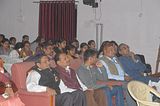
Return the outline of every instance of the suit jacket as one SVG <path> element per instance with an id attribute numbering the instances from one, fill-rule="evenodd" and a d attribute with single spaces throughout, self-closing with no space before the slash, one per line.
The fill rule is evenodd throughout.
<path id="1" fill-rule="evenodd" d="M 99 59 L 102 60 L 103 60 L 108 66 L 110 72 L 115 75 L 118 75 L 118 71 L 116 67 L 112 61 L 110 60 L 105 56 L 104 56 Z"/>
<path id="2" fill-rule="evenodd" d="M 58 64 L 56 68 L 55 68 L 59 74 L 60 77 L 64 83 L 68 88 L 77 89 L 81 89 L 81 87 L 76 76 L 76 74 L 74 70 L 70 68 L 69 67 L 70 72 L 68 72 L 63 68 L 60 66 Z"/>
<path id="3" fill-rule="evenodd" d="M 77 72 L 77 74 L 79 78 L 82 82 L 83 84 L 87 86 L 87 88 L 91 88 L 96 89 L 101 88 L 105 86 L 107 85 L 100 85 L 96 84 L 97 80 L 102 79 L 103 79 L 103 74 L 100 73 L 97 69 L 98 68 L 92 68 L 88 69 L 85 65 L 81 65 Z"/>

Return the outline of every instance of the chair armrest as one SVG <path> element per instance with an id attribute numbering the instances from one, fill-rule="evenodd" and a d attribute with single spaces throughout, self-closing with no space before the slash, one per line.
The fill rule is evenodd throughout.
<path id="1" fill-rule="evenodd" d="M 151 87 L 149 87 L 149 91 L 155 95 L 160 98 L 160 93 Z"/>
<path id="2" fill-rule="evenodd" d="M 23 94 L 33 96 L 42 96 L 46 97 L 50 96 L 48 93 L 44 92 L 30 92 L 25 89 L 20 89 L 16 92 L 19 94 Z"/>
<path id="3" fill-rule="evenodd" d="M 160 103 L 156 102 L 152 102 L 144 101 L 138 101 L 139 103 L 149 106 L 160 106 Z"/>
<path id="4" fill-rule="evenodd" d="M 40 104 L 40 106 L 45 104 L 47 106 L 55 106 L 55 96 L 51 95 L 47 94 L 49 93 L 43 92 L 29 92 L 25 89 L 19 89 L 17 92 L 17 93 L 24 103 L 26 103 L 30 97 L 30 100 L 29 101 L 39 102 L 41 103 L 37 103 Z M 32 106 L 37 106 L 37 104 L 33 104 L 35 105 Z M 28 104 L 31 105 L 31 103 Z"/>

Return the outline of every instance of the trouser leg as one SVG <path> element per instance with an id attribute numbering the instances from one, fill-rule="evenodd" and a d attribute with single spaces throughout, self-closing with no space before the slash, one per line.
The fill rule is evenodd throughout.
<path id="1" fill-rule="evenodd" d="M 95 100 L 94 95 L 94 90 L 87 90 L 86 92 L 85 90 L 86 100 L 87 102 L 87 106 L 100 106 L 102 105 L 98 105 Z"/>
<path id="2" fill-rule="evenodd" d="M 73 100 L 73 106 L 87 106 L 85 93 L 83 91 L 79 90 L 78 90 L 76 91 L 75 91 L 71 93 Z"/>
<path id="3" fill-rule="evenodd" d="M 112 103 L 112 93 L 110 88 L 108 87 L 104 87 L 103 89 L 105 93 L 107 104 L 109 106 L 113 106 Z"/>
<path id="4" fill-rule="evenodd" d="M 122 87 L 125 95 L 126 101 L 126 105 L 129 106 L 137 106 L 136 103 L 136 101 L 132 98 L 127 89 L 127 86 L 128 82 L 123 82 L 123 86 Z"/>
<path id="5" fill-rule="evenodd" d="M 98 89 L 94 90 L 94 96 L 95 100 L 98 105 L 99 106 L 108 106 L 106 102 L 107 98 L 105 95 L 105 93 L 103 89 Z"/>
<path id="6" fill-rule="evenodd" d="M 123 90 L 121 86 L 114 86 L 112 90 L 112 94 L 113 92 L 116 98 L 116 106 L 124 106 L 124 99 Z"/>
<path id="7" fill-rule="evenodd" d="M 55 100 L 55 102 L 56 106 L 72 106 L 73 102 L 73 98 L 72 98 L 70 93 L 63 93 L 59 95 L 56 95 Z"/>

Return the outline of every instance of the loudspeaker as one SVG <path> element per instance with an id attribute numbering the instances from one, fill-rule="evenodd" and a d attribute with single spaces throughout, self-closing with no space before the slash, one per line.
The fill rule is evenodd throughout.
<path id="1" fill-rule="evenodd" d="M 96 2 L 92 4 L 93 9 L 94 8 L 98 8 L 98 3 Z"/>
<path id="2" fill-rule="evenodd" d="M 94 8 L 97 8 L 98 7 L 98 3 L 95 2 L 95 0 L 83 0 L 83 4 L 91 6 Z"/>

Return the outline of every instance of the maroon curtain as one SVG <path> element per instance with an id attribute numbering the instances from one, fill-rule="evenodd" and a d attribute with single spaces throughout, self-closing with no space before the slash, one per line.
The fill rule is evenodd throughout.
<path id="1" fill-rule="evenodd" d="M 39 7 L 39 35 L 43 37 L 47 40 L 56 40 L 65 39 L 66 41 L 70 41 L 74 39 L 76 39 L 77 20 L 77 12 L 75 2 L 70 0 L 68 1 L 64 0 L 66 1 L 41 1 Z"/>

